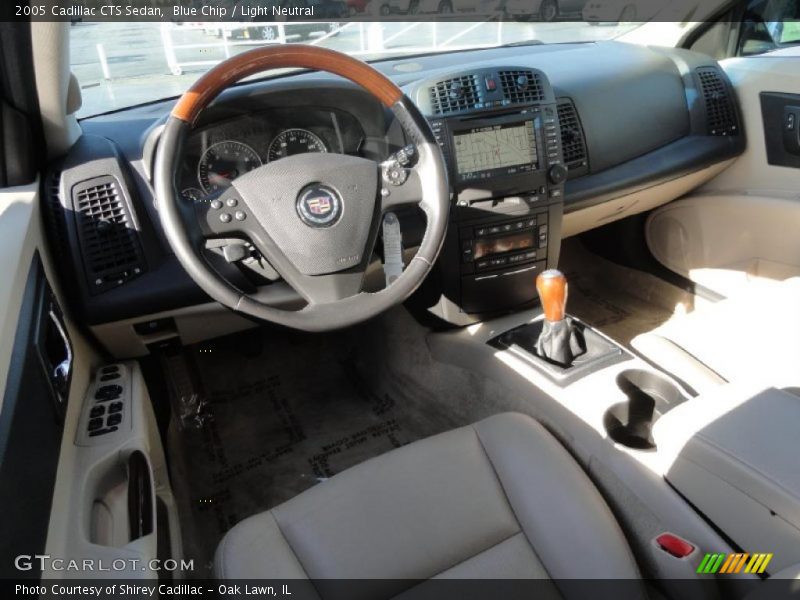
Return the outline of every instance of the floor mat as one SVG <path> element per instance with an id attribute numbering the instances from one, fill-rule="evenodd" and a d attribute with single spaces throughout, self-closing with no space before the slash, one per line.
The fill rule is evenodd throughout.
<path id="1" fill-rule="evenodd" d="M 399 408 L 391 392 L 374 393 L 358 373 L 356 345 L 352 335 L 316 335 L 258 330 L 186 348 L 185 355 L 205 404 L 201 426 L 189 426 L 180 431 L 173 422 L 169 445 L 173 479 L 181 506 L 186 557 L 196 559 L 195 577 L 207 574 L 216 547 L 225 532 L 242 519 L 275 506 L 340 471 L 409 442 L 439 432 L 423 419 L 415 419 Z"/>
<path id="2" fill-rule="evenodd" d="M 639 334 L 651 331 L 660 325 L 673 318 L 693 311 L 703 300 L 653 275 L 613 263 L 589 251 L 576 239 L 564 240 L 559 266 L 567 277 L 569 283 L 568 312 L 576 316 L 622 344 L 629 345 L 631 340 Z"/>

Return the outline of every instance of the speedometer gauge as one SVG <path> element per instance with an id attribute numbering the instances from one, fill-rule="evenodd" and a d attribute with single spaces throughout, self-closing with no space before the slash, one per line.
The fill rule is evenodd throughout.
<path id="1" fill-rule="evenodd" d="M 261 166 L 262 162 L 258 154 L 249 146 L 237 141 L 228 140 L 216 143 L 210 146 L 201 157 L 198 166 L 198 179 L 206 195 L 215 192 L 230 186 L 232 181 L 247 172 Z"/>
<path id="2" fill-rule="evenodd" d="M 297 128 L 284 130 L 274 138 L 269 147 L 267 160 L 271 162 L 294 154 L 311 153 L 326 153 L 328 150 L 321 138 L 308 130 Z"/>

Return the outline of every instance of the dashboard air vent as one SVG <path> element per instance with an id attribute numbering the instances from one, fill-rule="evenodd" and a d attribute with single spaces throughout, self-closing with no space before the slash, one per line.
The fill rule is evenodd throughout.
<path id="1" fill-rule="evenodd" d="M 705 105 L 707 124 L 707 134 L 716 136 L 738 135 L 738 122 L 732 96 L 719 70 L 713 67 L 699 68 L 697 72 Z"/>
<path id="2" fill-rule="evenodd" d="M 525 103 L 532 103 L 544 100 L 544 92 L 541 80 L 539 75 L 530 70 L 512 70 L 508 71 L 499 71 L 499 78 L 503 92 L 507 100 L 512 104 Z"/>
<path id="3" fill-rule="evenodd" d="M 557 108 L 560 130 L 562 149 L 565 163 L 572 175 L 588 167 L 587 153 L 584 134 L 581 125 L 576 108 L 571 100 L 567 98 L 562 98 L 558 100 Z"/>
<path id="4" fill-rule="evenodd" d="M 120 285 L 144 272 L 144 261 L 139 238 L 126 202 L 122 194 L 118 180 L 112 176 L 101 176 L 80 183 L 73 187 L 73 204 L 76 214 L 78 235 L 90 290 L 95 294 Z"/>
<path id="5" fill-rule="evenodd" d="M 479 101 L 478 88 L 474 75 L 466 75 L 439 82 L 430 88 L 432 109 L 435 114 L 446 114 L 475 108 Z"/>

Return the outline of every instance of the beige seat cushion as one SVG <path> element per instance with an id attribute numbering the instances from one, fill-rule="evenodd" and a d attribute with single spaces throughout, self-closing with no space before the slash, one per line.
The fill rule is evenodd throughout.
<path id="1" fill-rule="evenodd" d="M 217 550 L 215 569 L 219 578 L 251 578 L 375 579 L 369 598 L 388 598 L 410 590 L 418 581 L 433 578 L 638 578 L 638 570 L 621 530 L 600 494 L 570 455 L 539 423 L 524 415 L 507 413 L 417 442 L 368 461 L 339 474 L 270 511 L 246 519 L 230 530 Z"/>

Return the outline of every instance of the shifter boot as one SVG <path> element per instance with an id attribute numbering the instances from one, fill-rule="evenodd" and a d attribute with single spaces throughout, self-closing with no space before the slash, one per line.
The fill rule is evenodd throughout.
<path id="1" fill-rule="evenodd" d="M 575 358 L 586 351 L 585 343 L 582 334 L 569 317 L 556 321 L 543 320 L 543 328 L 536 344 L 536 353 L 541 357 L 564 366 L 570 366 Z"/>

